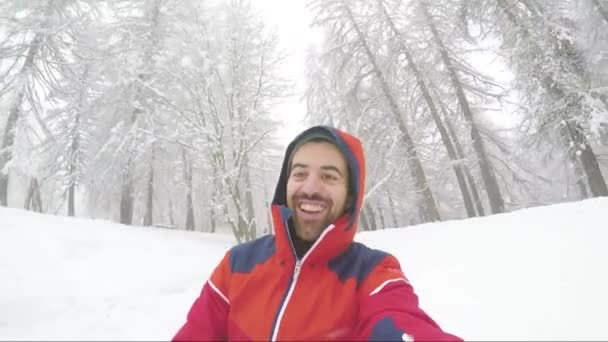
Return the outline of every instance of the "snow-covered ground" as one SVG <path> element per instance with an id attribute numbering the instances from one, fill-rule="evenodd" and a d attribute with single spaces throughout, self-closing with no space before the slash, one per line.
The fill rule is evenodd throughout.
<path id="1" fill-rule="evenodd" d="M 399 258 L 406 273 L 421 298 L 421 305 L 443 328 L 468 340 L 608 340 L 608 197 L 580 202 L 542 207 L 482 218 L 422 225 L 403 229 L 392 229 L 358 234 L 357 240 L 393 253 Z M 215 265 L 235 240 L 229 236 L 211 235 L 202 233 L 131 227 L 100 221 L 40 215 L 15 209 L 0 208 L 0 340 L 169 340 L 183 321 L 192 302 Z"/>

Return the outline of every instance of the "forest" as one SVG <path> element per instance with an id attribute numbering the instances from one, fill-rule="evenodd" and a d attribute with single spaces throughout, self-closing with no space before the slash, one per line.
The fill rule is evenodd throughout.
<path id="1" fill-rule="evenodd" d="M 269 28 L 254 1 L 138 0 L 0 0 L 0 204 L 50 214 L 104 219 L 127 224 L 209 232 L 230 231 L 240 243 L 272 231 L 269 207 L 285 150 L 277 137 L 285 121 L 274 109 L 293 95 L 293 80 L 283 76 L 287 56 L 275 31 Z M 306 125 L 326 124 L 351 132 L 363 141 L 367 159 L 367 183 L 360 230 L 372 230 L 503 213 L 518 209 L 608 195 L 608 0 L 307 0 L 312 26 L 323 31 L 323 43 L 307 50 L 305 87 Z"/>

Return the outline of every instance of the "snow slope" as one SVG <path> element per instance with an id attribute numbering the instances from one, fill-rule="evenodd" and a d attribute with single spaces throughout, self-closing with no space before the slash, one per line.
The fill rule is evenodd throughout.
<path id="1" fill-rule="evenodd" d="M 422 306 L 443 328 L 468 340 L 608 340 L 608 197 L 579 202 L 527 209 L 502 215 L 357 234 L 357 240 L 395 254 L 420 297 Z M 0 340 L 169 340 L 184 320 L 189 307 L 215 265 L 235 240 L 230 236 L 125 226 L 109 222 L 42 215 L 15 209 L 0 208 Z"/>

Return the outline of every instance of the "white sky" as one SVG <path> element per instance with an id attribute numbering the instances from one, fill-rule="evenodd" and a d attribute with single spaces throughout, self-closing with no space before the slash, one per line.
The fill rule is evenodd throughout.
<path id="1" fill-rule="evenodd" d="M 276 108 L 276 115 L 284 120 L 285 126 L 280 135 L 281 140 L 287 143 L 293 139 L 306 126 L 301 122 L 306 111 L 306 104 L 302 98 L 305 86 L 305 60 L 307 48 L 312 44 L 319 41 L 320 34 L 318 30 L 309 26 L 312 16 L 306 7 L 306 0 L 256 0 L 252 3 L 258 8 L 265 19 L 267 27 L 276 29 L 282 47 L 288 56 L 284 64 L 284 72 L 286 76 L 296 82 L 294 91 L 298 94 L 290 98 L 282 105 Z"/>

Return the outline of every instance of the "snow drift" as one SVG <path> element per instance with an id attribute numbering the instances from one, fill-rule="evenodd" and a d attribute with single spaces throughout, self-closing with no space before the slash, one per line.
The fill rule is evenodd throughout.
<path id="1" fill-rule="evenodd" d="M 469 340 L 608 340 L 608 271 L 608 197 L 579 202 L 540 207 L 487 217 L 360 233 L 357 240 L 395 254 L 419 296 L 423 308 L 446 330 Z M 188 309 L 208 276 L 227 249 L 235 243 L 231 236 L 126 226 L 103 221 L 42 215 L 16 209 L 0 208 L 0 340 L 169 340 L 184 320 Z"/>

